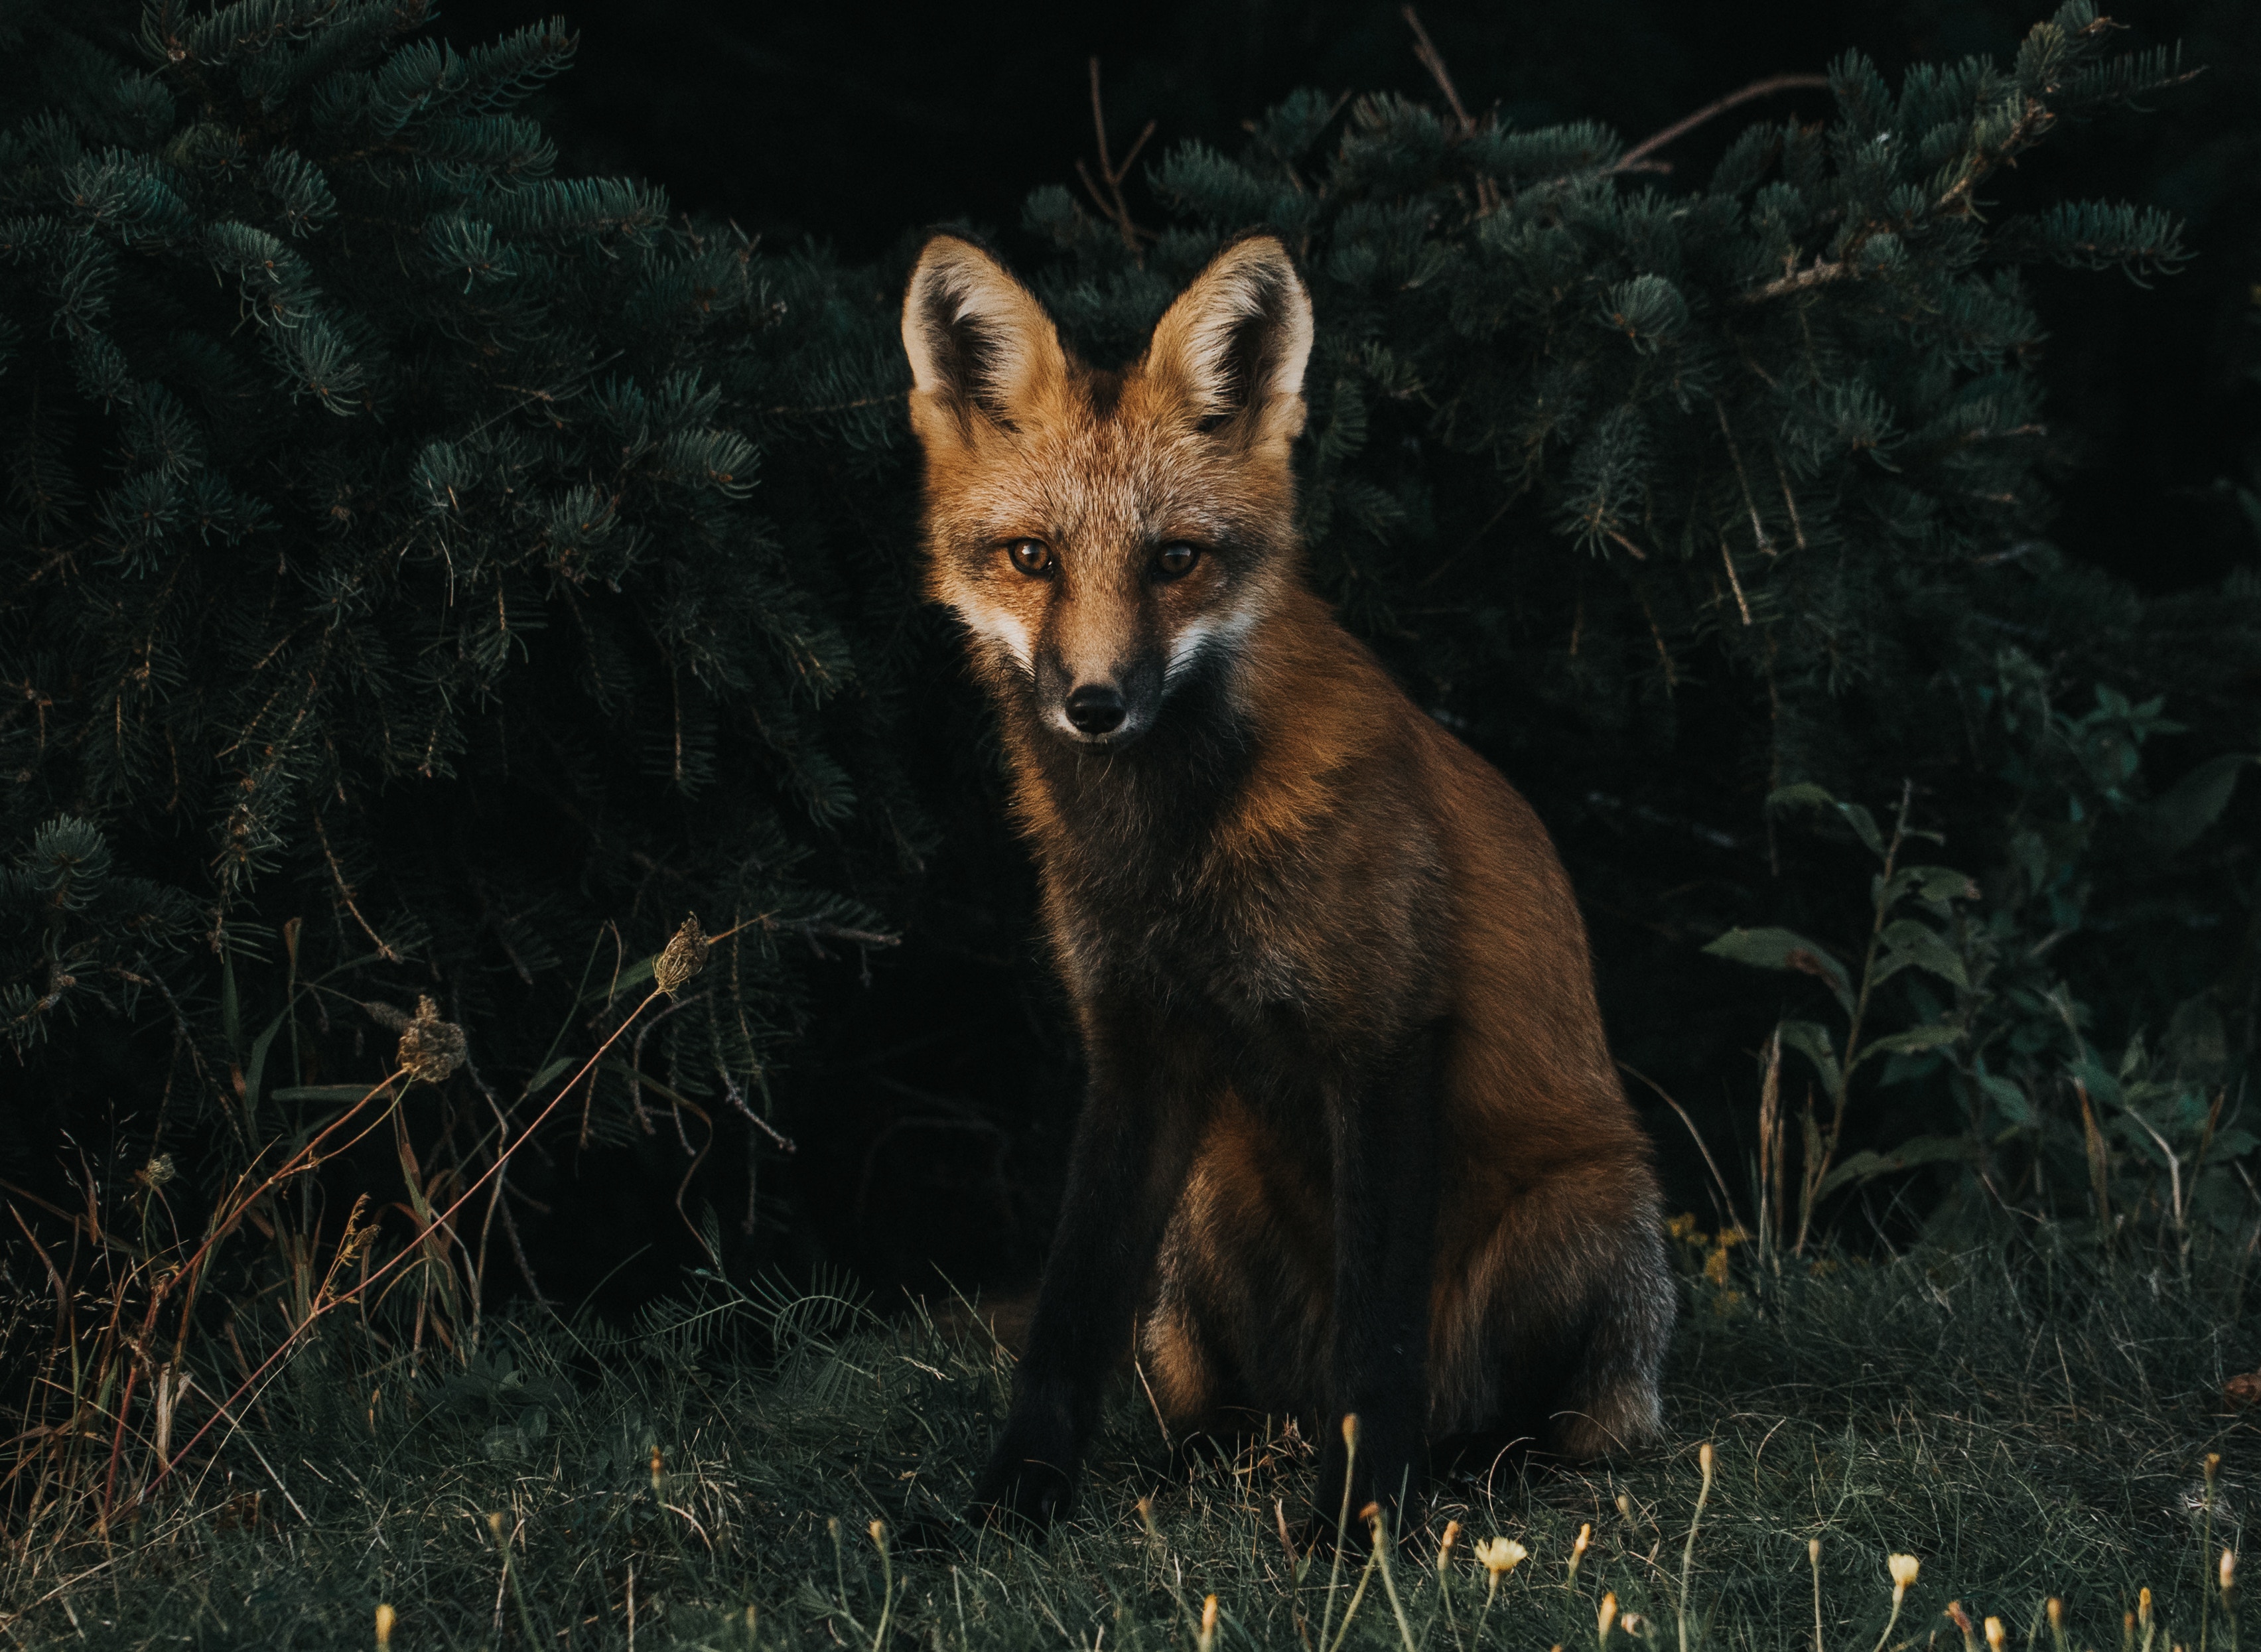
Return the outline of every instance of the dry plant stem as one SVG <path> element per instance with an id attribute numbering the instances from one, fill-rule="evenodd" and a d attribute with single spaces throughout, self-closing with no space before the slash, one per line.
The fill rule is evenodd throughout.
<path id="1" fill-rule="evenodd" d="M 1821 1541 L 1818 1537 L 1809 1541 L 1808 1551 L 1813 1582 L 1814 1620 L 1814 1652 L 1824 1652 L 1822 1591 L 1820 1558 L 1821 1555 Z"/>
<path id="2" fill-rule="evenodd" d="M 1351 1489 L 1355 1463 L 1359 1427 L 1357 1413 L 1346 1413 L 1341 1426 L 1346 1449 L 1345 1483 L 1335 1532 L 1335 1541 L 1331 1559 L 1329 1584 L 1319 1641 L 1322 1652 L 1328 1648 L 1341 1558 L 1341 1537 L 1349 1519 Z"/>
<path id="3" fill-rule="evenodd" d="M 1692 1570 L 1692 1559 L 1701 1520 L 1712 1483 L 1714 1452 L 1712 1443 L 1706 1440 L 1698 1450 L 1702 1483 L 1684 1548 L 1676 1611 L 1680 1652 L 1689 1652 L 1688 1594 Z"/>
<path id="4" fill-rule="evenodd" d="M 1898 857 L 1906 841 L 1908 815 L 1912 805 L 1913 782 L 1906 779 L 1877 888 L 1871 933 L 1863 958 L 1860 980 L 1832 1097 L 1832 1118 L 1822 1152 L 1802 1176 L 1799 1227 L 1793 1252 L 1801 1255 L 1809 1235 L 1820 1184 L 1827 1175 L 1840 1145 L 1847 1110 L 1853 1066 L 1860 1047 L 1860 1036 L 1875 984 L 1875 966 L 1889 905 L 1883 892 L 1889 887 L 1895 873 Z"/>
<path id="5" fill-rule="evenodd" d="M 1372 1513 L 1370 1523 L 1374 1554 L 1396 1621 L 1405 1652 L 1419 1652 L 1396 1587 L 1389 1555 L 1391 1539 L 1386 1513 L 1377 1508 Z"/>
<path id="6" fill-rule="evenodd" d="M 507 1163 L 511 1155 L 528 1138 L 651 1004 L 666 995 L 656 986 L 590 1056 L 576 1074 L 484 1172 L 472 1181 L 447 1209 L 436 1216 L 391 1259 L 368 1273 L 357 1284 L 317 1308 L 290 1332 L 280 1344 L 248 1376 L 136 1497 L 136 1506 L 142 1505 L 169 1476 L 173 1469 L 218 1422 L 227 1408 L 251 1389 L 322 1317 L 358 1298 L 410 1257 L 419 1253 L 431 1235 L 449 1221 L 476 1193 Z M 729 930 L 710 939 L 724 939 Z"/>

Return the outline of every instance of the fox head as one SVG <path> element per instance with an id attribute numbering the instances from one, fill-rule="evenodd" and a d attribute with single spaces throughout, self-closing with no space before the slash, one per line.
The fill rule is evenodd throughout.
<path id="1" fill-rule="evenodd" d="M 1043 305 L 984 248 L 943 233 L 929 241 L 911 277 L 902 318 L 902 339 L 915 377 L 909 407 L 924 453 L 928 591 L 966 625 L 977 667 L 994 692 L 1064 741 L 1118 748 L 1153 729 L 1176 687 L 1205 669 L 1233 670 L 1237 646 L 1277 607 L 1296 580 L 1291 447 L 1306 418 L 1301 384 L 1313 334 L 1309 295 L 1280 241 L 1260 234 L 1230 243 L 1166 312 L 1142 356 L 1118 372 L 1091 369 L 1068 353 Z"/>

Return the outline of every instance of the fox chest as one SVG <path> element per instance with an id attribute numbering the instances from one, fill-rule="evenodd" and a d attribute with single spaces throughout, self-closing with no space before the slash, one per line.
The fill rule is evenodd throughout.
<path id="1" fill-rule="evenodd" d="M 1310 880 L 1293 876 L 1220 876 L 1204 866 L 1170 876 L 1098 878 L 1048 883 L 1048 917 L 1054 947 L 1070 990 L 1078 999 L 1136 997 L 1168 1009 L 1203 1009 L 1251 1032 L 1296 1023 L 1331 1036 L 1350 1034 L 1403 998 L 1412 940 L 1409 924 L 1389 922 L 1386 892 L 1366 891 L 1363 910 L 1353 912 Z"/>

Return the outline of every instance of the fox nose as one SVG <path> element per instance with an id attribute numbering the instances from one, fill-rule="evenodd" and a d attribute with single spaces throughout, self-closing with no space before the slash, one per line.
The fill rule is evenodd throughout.
<path id="1" fill-rule="evenodd" d="M 1110 733 L 1124 722 L 1126 707 L 1123 694 L 1113 685 L 1087 684 L 1074 688 L 1065 701 L 1068 720 L 1080 733 L 1095 736 Z"/>

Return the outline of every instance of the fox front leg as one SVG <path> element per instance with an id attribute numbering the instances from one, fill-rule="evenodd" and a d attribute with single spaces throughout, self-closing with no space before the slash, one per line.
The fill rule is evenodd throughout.
<path id="1" fill-rule="evenodd" d="M 1116 1016 L 1103 1024 L 1096 1015 L 1086 1022 L 1090 1088 L 1074 1133 L 1063 1207 L 1004 1428 L 976 1487 L 968 1519 L 1013 1523 L 1040 1531 L 1067 1510 L 1082 1452 L 1095 1429 L 1102 1387 L 1123 1351 L 1141 1289 L 1151 1270 L 1171 1208 L 1185 1180 L 1199 1125 L 1199 1094 L 1184 1061 L 1162 1045 L 1163 1030 L 1141 1018 Z"/>
<path id="2" fill-rule="evenodd" d="M 1328 1109 L 1333 1166 L 1335 1254 L 1331 1387 L 1333 1411 L 1324 1454 L 1316 1515 L 1318 1532 L 1362 1548 L 1368 1533 L 1359 1512 L 1373 1501 L 1389 1510 L 1394 1531 L 1399 1509 L 1414 1504 L 1426 1477 L 1427 1344 L 1439 1189 L 1439 1034 L 1426 1029 L 1411 1038 L 1366 1083 L 1345 1086 Z M 1354 1460 L 1341 1424 L 1350 1414 L 1359 1419 Z M 1333 1531 L 1346 1504 L 1346 1476 L 1350 1530 Z"/>

